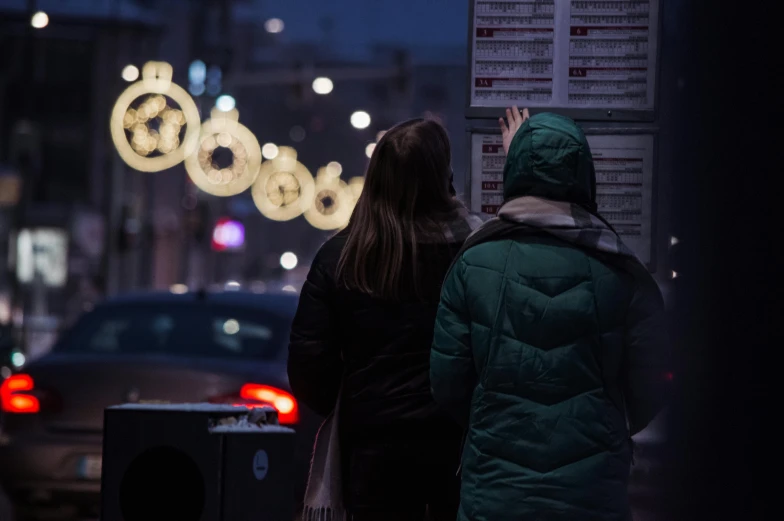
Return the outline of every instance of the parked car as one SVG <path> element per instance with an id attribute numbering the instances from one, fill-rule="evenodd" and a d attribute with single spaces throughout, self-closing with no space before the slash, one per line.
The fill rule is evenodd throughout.
<path id="1" fill-rule="evenodd" d="M 229 291 L 220 293 L 144 294 L 122 296 L 98 305 L 61 336 L 50 353 L 34 361 L 2 383 L 2 438 L 0 442 L 0 482 L 19 511 L 34 511 L 55 507 L 65 513 L 93 515 L 99 504 L 103 415 L 105 407 L 128 402 L 202 402 L 275 406 L 281 422 L 298 430 L 297 469 L 301 477 L 294 489 L 302 497 L 313 440 L 319 419 L 301 408 L 289 391 L 286 369 L 288 334 L 296 307 L 296 294 L 271 295 Z"/>

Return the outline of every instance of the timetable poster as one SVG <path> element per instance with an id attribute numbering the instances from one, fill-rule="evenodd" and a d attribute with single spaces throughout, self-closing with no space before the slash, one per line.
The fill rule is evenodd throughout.
<path id="1" fill-rule="evenodd" d="M 633 250 L 644 263 L 650 263 L 651 257 L 653 194 L 653 173 L 654 139 L 652 135 L 590 135 L 586 136 L 590 145 L 596 172 L 597 194 L 597 204 L 599 212 L 617 231 L 627 246 Z M 471 210 L 494 216 L 503 203 L 503 170 L 505 158 L 500 134 L 476 134 L 472 135 L 471 186 Z"/>
<path id="2" fill-rule="evenodd" d="M 606 0 L 598 1 L 576 0 L 473 0 L 472 36 L 471 107 L 505 107 L 512 105 L 546 108 L 654 110 L 659 0 Z"/>

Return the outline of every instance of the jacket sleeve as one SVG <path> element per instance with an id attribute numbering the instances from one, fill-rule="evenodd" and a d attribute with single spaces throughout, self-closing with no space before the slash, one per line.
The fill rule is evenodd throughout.
<path id="1" fill-rule="evenodd" d="M 477 381 L 477 376 L 471 349 L 470 319 L 467 307 L 464 282 L 465 265 L 461 258 L 456 264 L 444 282 L 434 330 L 434 341 L 431 351 L 430 377 L 432 394 L 436 402 L 449 413 L 465 428 L 468 424 L 471 400 Z"/>
<path id="2" fill-rule="evenodd" d="M 288 357 L 288 372 L 289 382 L 295 397 L 317 413 L 324 416 L 328 415 L 335 407 L 342 379 L 343 367 L 340 349 L 334 340 L 334 324 L 332 315 L 331 298 L 332 281 L 316 257 L 301 292 L 297 311 L 292 326 Z"/>
<path id="3" fill-rule="evenodd" d="M 671 390 L 672 366 L 671 348 L 667 332 L 667 324 L 663 299 L 656 283 L 647 271 L 636 276 L 636 285 L 627 314 L 623 383 L 625 400 L 631 435 L 635 435 L 646 427 L 667 404 Z"/>

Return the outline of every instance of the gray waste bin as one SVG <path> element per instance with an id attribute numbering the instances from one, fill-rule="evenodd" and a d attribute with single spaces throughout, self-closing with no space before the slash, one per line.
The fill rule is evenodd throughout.
<path id="1" fill-rule="evenodd" d="M 293 479 L 294 431 L 278 425 L 277 413 L 273 408 L 249 409 L 242 407 L 200 404 L 189 405 L 128 404 L 109 408 L 105 411 L 101 509 L 101 521 L 246 521 L 262 519 L 291 521 L 294 515 Z"/>

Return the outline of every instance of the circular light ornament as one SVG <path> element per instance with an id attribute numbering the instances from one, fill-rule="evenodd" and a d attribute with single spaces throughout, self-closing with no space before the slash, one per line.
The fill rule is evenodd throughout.
<path id="1" fill-rule="evenodd" d="M 118 98 L 112 111 L 110 122 L 110 129 L 113 142 L 120 156 L 126 164 L 138 171 L 157 172 L 173 167 L 182 161 L 195 150 L 199 136 L 200 117 L 194 101 L 186 91 L 172 81 L 172 66 L 164 62 L 147 62 L 142 69 L 142 79 L 130 85 Z M 134 109 L 131 105 L 139 98 L 147 95 L 147 99 Z M 173 100 L 181 109 L 173 109 L 168 107 L 167 98 Z M 126 132 L 131 132 L 130 141 Z"/>
<path id="2" fill-rule="evenodd" d="M 235 109 L 225 112 L 215 108 L 211 113 L 211 118 L 202 125 L 197 150 L 186 158 L 185 163 L 186 170 L 193 183 L 204 192 L 212 195 L 224 197 L 236 195 L 248 189 L 257 178 L 262 159 L 260 145 L 251 131 L 239 123 L 239 112 Z M 221 147 L 230 150 L 233 162 L 227 167 L 220 167 L 213 159 L 214 153 Z"/>
<path id="3" fill-rule="evenodd" d="M 364 187 L 364 183 L 365 181 L 364 177 L 354 177 L 348 180 L 348 187 L 355 202 L 358 201 Z"/>
<path id="4" fill-rule="evenodd" d="M 304 165 L 297 160 L 297 153 L 292 147 L 280 146 L 274 158 L 263 163 L 256 181 L 251 188 L 251 192 L 254 202 L 261 213 L 267 218 L 277 221 L 286 221 L 291 220 L 303 214 L 312 205 L 314 194 L 314 181 L 312 175 Z"/>
<path id="5" fill-rule="evenodd" d="M 305 219 L 314 227 L 323 230 L 334 230 L 344 228 L 348 223 L 354 208 L 355 202 L 347 184 L 339 178 L 333 178 L 323 174 L 317 176 L 315 187 L 315 196 L 312 203 L 304 214 Z"/>

